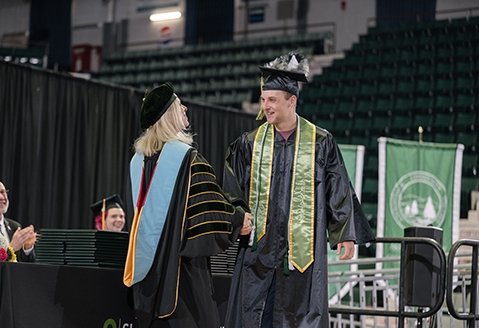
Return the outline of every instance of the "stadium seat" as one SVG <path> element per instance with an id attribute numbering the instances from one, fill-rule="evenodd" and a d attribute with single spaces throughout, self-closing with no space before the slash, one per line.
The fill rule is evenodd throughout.
<path id="1" fill-rule="evenodd" d="M 478 175 L 479 165 L 479 154 L 475 153 L 464 152 L 463 157 L 463 176 L 474 176 Z"/>

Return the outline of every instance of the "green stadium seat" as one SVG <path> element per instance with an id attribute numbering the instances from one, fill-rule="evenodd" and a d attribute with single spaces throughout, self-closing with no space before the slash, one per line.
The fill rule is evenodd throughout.
<path id="1" fill-rule="evenodd" d="M 417 66 L 416 75 L 421 76 L 428 77 L 432 77 L 435 72 L 435 67 L 433 64 L 425 63 L 424 63 Z"/>
<path id="2" fill-rule="evenodd" d="M 379 83 L 378 88 L 378 93 L 383 94 L 393 94 L 396 90 L 396 85 L 394 81 L 395 80 L 387 80 Z"/>
<path id="3" fill-rule="evenodd" d="M 392 119 L 392 121 L 391 128 L 397 130 L 405 130 L 409 128 L 409 129 L 413 127 L 413 117 L 409 115 L 394 115 Z"/>
<path id="4" fill-rule="evenodd" d="M 433 59 L 435 55 L 434 50 L 433 48 L 420 48 L 418 51 L 417 63 L 423 63 L 430 62 L 431 60 L 432 57 Z"/>
<path id="5" fill-rule="evenodd" d="M 455 101 L 454 96 L 450 95 L 444 96 L 440 95 L 435 98 L 434 108 L 441 110 L 448 110 L 452 111 Z"/>
<path id="6" fill-rule="evenodd" d="M 458 74 L 465 74 L 469 75 L 474 71 L 475 65 L 474 61 L 473 60 L 469 58 L 464 58 L 466 59 L 462 59 L 456 62 L 455 67 L 455 73 Z"/>
<path id="7" fill-rule="evenodd" d="M 378 185 L 378 180 L 375 178 L 366 178 L 364 181 L 363 185 L 362 194 L 362 201 L 365 202 L 377 203 Z"/>
<path id="8" fill-rule="evenodd" d="M 394 99 L 390 98 L 379 98 L 378 100 L 377 98 L 376 104 L 374 110 L 376 112 L 382 112 L 384 113 L 390 111 L 391 113 L 394 107 Z"/>
<path id="9" fill-rule="evenodd" d="M 447 77 L 449 78 L 441 78 L 437 79 L 435 85 L 434 89 L 436 93 L 450 93 L 454 88 L 454 84 L 455 80 L 451 78 Z"/>
<path id="10" fill-rule="evenodd" d="M 349 135 L 343 133 L 339 133 L 341 132 L 337 130 L 339 128 L 335 128 L 337 129 L 333 130 L 334 132 L 333 134 L 335 139 L 338 144 L 350 144 L 350 139 Z"/>
<path id="11" fill-rule="evenodd" d="M 369 221 L 374 220 L 377 218 L 377 203 L 362 203 L 361 206 L 363 210 L 364 213 Z"/>
<path id="12" fill-rule="evenodd" d="M 416 71 L 416 68 L 412 65 L 401 65 L 398 70 L 397 75 L 398 77 L 407 78 L 408 78 L 415 75 Z"/>
<path id="13" fill-rule="evenodd" d="M 459 131 L 468 131 L 473 130 L 474 124 L 475 126 L 478 122 L 478 113 L 474 111 L 475 112 L 467 112 L 459 111 L 455 113 L 454 128 L 454 130 Z"/>
<path id="14" fill-rule="evenodd" d="M 384 79 L 389 79 L 395 77 L 398 70 L 397 71 L 397 67 L 390 65 L 385 65 L 381 67 L 379 76 Z"/>
<path id="15" fill-rule="evenodd" d="M 431 76 L 426 76 L 428 77 L 420 77 L 416 79 L 416 92 L 423 94 L 430 94 L 434 89 L 434 78 L 433 80 Z"/>
<path id="16" fill-rule="evenodd" d="M 401 64 L 404 64 L 410 62 L 415 62 L 417 59 L 417 53 L 413 50 L 406 48 L 407 49 L 403 49 L 399 52 L 399 56 L 398 60 L 404 63 Z"/>
<path id="17" fill-rule="evenodd" d="M 429 114 L 417 113 L 416 114 L 414 118 L 414 128 L 421 126 L 425 129 L 425 131 L 432 126 L 433 122 L 433 116 Z"/>
<path id="18" fill-rule="evenodd" d="M 456 98 L 454 106 L 459 109 L 464 110 L 473 110 L 476 106 L 476 102 L 474 94 L 458 94 Z"/>
<path id="19" fill-rule="evenodd" d="M 372 98 L 369 98 L 365 99 L 361 99 L 357 101 L 356 106 L 355 112 L 360 114 L 364 114 L 372 112 L 374 109 L 374 100 L 370 99 Z"/>
<path id="20" fill-rule="evenodd" d="M 370 136 L 362 134 L 352 134 L 350 138 L 350 144 L 357 145 L 362 145 L 367 146 L 369 143 Z"/>
<path id="21" fill-rule="evenodd" d="M 357 131 L 362 131 L 367 130 L 371 128 L 373 123 L 371 117 L 355 117 L 353 121 L 354 121 L 353 125 L 353 129 Z"/>
<path id="22" fill-rule="evenodd" d="M 454 114 L 452 113 L 438 113 L 434 115 L 434 121 L 433 123 L 435 128 L 440 128 L 450 130 L 452 130 L 454 123 Z"/>
<path id="23" fill-rule="evenodd" d="M 473 176 L 477 174 L 478 173 L 479 165 L 479 154 L 475 153 L 464 153 L 463 156 L 463 167 L 462 165 L 463 171 L 463 176 Z"/>
<path id="24" fill-rule="evenodd" d="M 466 148 L 466 151 L 471 151 L 475 152 L 477 150 L 478 134 L 476 131 L 469 132 L 459 131 L 456 135 L 455 142 L 463 144 Z"/>
<path id="25" fill-rule="evenodd" d="M 407 112 L 413 110 L 414 104 L 414 98 L 410 96 L 406 96 L 408 97 L 402 97 L 396 98 L 394 109 L 395 114 L 402 112 L 402 113 Z"/>
<path id="26" fill-rule="evenodd" d="M 354 121 L 354 119 L 347 117 L 349 118 L 335 118 L 335 127 L 334 131 L 336 132 L 339 131 L 343 131 L 351 129 L 353 125 Z"/>
<path id="27" fill-rule="evenodd" d="M 362 83 L 360 86 L 360 92 L 361 96 L 370 96 L 375 94 L 377 90 L 377 85 L 374 83 Z"/>
<path id="28" fill-rule="evenodd" d="M 399 61 L 400 55 L 400 53 L 396 51 L 391 51 L 389 52 L 383 53 L 381 57 L 380 58 L 380 62 L 384 65 L 382 66 L 387 66 L 395 63 Z M 369 56 L 371 59 L 372 63 L 377 63 L 378 59 L 376 56 Z"/>
<path id="29" fill-rule="evenodd" d="M 377 178 L 378 170 L 378 157 L 377 153 L 370 153 L 368 149 L 368 152 L 365 157 L 364 171 L 364 175 L 368 177 L 375 178 Z M 376 142 L 377 144 L 377 140 L 375 140 Z"/>
<path id="30" fill-rule="evenodd" d="M 456 47 L 455 58 L 468 59 L 472 58 L 474 55 L 474 48 L 467 46 L 461 45 Z"/>
<path id="31" fill-rule="evenodd" d="M 347 71 L 344 74 L 344 79 L 350 81 L 354 81 L 359 79 L 363 77 L 363 73 L 362 71 L 355 68 L 354 69 L 349 67 Z"/>
<path id="32" fill-rule="evenodd" d="M 343 86 L 342 85 L 341 91 L 341 95 L 344 97 L 353 97 L 359 94 L 359 86 L 355 83 L 351 83 Z"/>
<path id="33" fill-rule="evenodd" d="M 314 113 L 315 115 L 317 108 L 318 110 L 318 106 L 315 104 L 309 103 L 307 103 L 303 105 L 301 109 L 301 113 L 308 117 L 311 117 Z"/>
<path id="34" fill-rule="evenodd" d="M 454 143 L 454 133 L 450 132 L 435 132 L 433 138 L 434 142 L 441 143 Z"/>
<path id="35" fill-rule="evenodd" d="M 343 114 L 348 114 L 354 112 L 355 105 L 354 101 L 349 101 L 349 100 L 347 101 L 341 101 L 338 105 L 336 109 L 336 113 Z"/>
<path id="36" fill-rule="evenodd" d="M 326 119 L 322 120 L 318 120 L 316 121 L 316 125 L 329 131 L 333 131 L 334 129 L 334 123 L 335 123 L 334 119 Z"/>
<path id="37" fill-rule="evenodd" d="M 473 91 L 473 90 L 475 86 L 475 78 L 473 77 L 458 77 L 457 76 L 456 81 L 455 89 L 459 91 Z"/>
<path id="38" fill-rule="evenodd" d="M 414 110 L 420 112 L 426 113 L 431 111 L 434 105 L 434 98 L 431 96 L 419 96 L 415 98 L 414 106 Z"/>
<path id="39" fill-rule="evenodd" d="M 435 74 L 441 75 L 444 76 L 449 76 L 453 74 L 455 69 L 454 64 L 453 62 L 438 62 L 435 68 Z"/>
<path id="40" fill-rule="evenodd" d="M 401 80 L 397 83 L 396 93 L 407 94 L 413 93 L 415 86 L 414 80 L 407 78 L 409 79 Z"/>

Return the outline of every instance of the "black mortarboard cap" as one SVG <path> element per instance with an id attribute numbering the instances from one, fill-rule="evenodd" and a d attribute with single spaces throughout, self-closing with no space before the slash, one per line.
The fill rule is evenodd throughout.
<path id="1" fill-rule="evenodd" d="M 90 205 L 91 210 L 93 211 L 93 215 L 96 217 L 100 216 L 101 220 L 97 223 L 101 226 L 101 230 L 105 230 L 105 219 L 106 211 L 112 208 L 121 208 L 123 211 L 124 209 L 123 203 L 119 195 L 116 194 L 109 196 L 98 201 Z"/>
<path id="2" fill-rule="evenodd" d="M 101 214 L 102 212 L 112 208 L 119 208 L 124 209 L 124 206 L 122 201 L 119 195 L 118 194 L 114 194 L 114 195 L 109 196 L 98 201 L 92 204 L 91 205 L 90 207 L 93 212 L 95 216 Z"/>
<path id="3" fill-rule="evenodd" d="M 146 129 L 158 121 L 170 106 L 176 98 L 173 87 L 170 82 L 167 82 L 156 87 L 146 94 L 141 109 L 140 121 L 142 129 Z"/>
<path id="4" fill-rule="evenodd" d="M 298 97 L 299 95 L 299 86 L 298 82 L 308 82 L 307 77 L 309 73 L 309 67 L 308 60 L 302 55 L 298 53 L 293 52 L 283 55 L 264 65 L 259 67 L 262 73 L 261 82 L 261 90 L 280 90 L 288 92 Z M 261 108 L 257 116 L 257 120 L 264 118 L 263 110 Z"/>
<path id="5" fill-rule="evenodd" d="M 300 54 L 296 53 L 288 53 L 290 54 L 283 55 L 264 65 L 259 67 L 262 73 L 262 90 L 280 90 L 285 91 L 297 96 L 299 95 L 299 87 L 298 82 L 308 82 L 307 77 L 309 73 L 309 66 L 306 58 Z"/>

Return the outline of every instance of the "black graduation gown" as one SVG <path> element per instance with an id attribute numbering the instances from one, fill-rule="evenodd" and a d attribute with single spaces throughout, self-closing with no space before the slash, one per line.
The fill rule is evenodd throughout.
<path id="1" fill-rule="evenodd" d="M 168 211 L 167 217 L 152 266 L 144 280 L 132 286 L 135 312 L 138 319 L 139 327 L 218 328 L 220 324 L 217 306 L 212 297 L 213 289 L 208 256 L 217 254 L 228 247 L 237 239 L 240 227 L 242 226 L 244 213 L 240 208 L 238 212 L 225 198 L 220 187 L 216 183 L 216 178 L 212 168 L 202 156 L 192 149 L 186 155 L 181 167 Z M 148 177 L 146 183 L 148 185 L 157 157 L 145 158 L 145 173 Z M 207 221 L 215 221 L 209 225 Z M 198 228 L 191 229 L 194 225 Z"/>
<path id="2" fill-rule="evenodd" d="M 225 328 L 260 327 L 262 317 L 267 295 L 272 283 L 274 283 L 273 327 L 307 328 L 312 327 L 328 327 L 327 262 L 327 236 L 333 249 L 339 242 L 351 240 L 358 244 L 375 240 L 349 180 L 340 152 L 331 134 L 321 128 L 317 128 L 316 143 L 315 186 L 315 222 L 314 263 L 304 272 L 283 270 L 287 247 L 287 228 L 291 191 L 292 166 L 294 154 L 295 132 L 285 141 L 280 134 L 275 132 L 275 141 L 266 234 L 259 241 L 255 251 L 248 247 L 246 238 L 242 239 L 231 286 Z M 251 159 L 255 131 L 244 134 L 230 146 L 224 171 L 224 190 L 229 193 L 233 204 L 244 206 L 249 194 Z"/>

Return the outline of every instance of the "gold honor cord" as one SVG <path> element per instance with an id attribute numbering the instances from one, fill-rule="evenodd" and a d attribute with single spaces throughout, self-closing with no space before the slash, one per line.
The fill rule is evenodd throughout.
<path id="1" fill-rule="evenodd" d="M 274 128 L 270 123 L 265 123 L 259 127 L 254 140 L 252 156 L 249 201 L 249 205 L 253 215 L 255 223 L 255 229 L 254 244 L 264 236 L 266 232 L 266 227 L 270 189 L 273 156 L 274 144 Z"/>
<path id="2" fill-rule="evenodd" d="M 291 196 L 289 226 L 289 262 L 302 273 L 311 265 L 314 260 L 314 219 L 315 199 L 314 188 L 315 154 L 316 130 L 315 125 L 298 116 L 297 131 L 296 135 L 293 174 L 291 188 Z"/>

